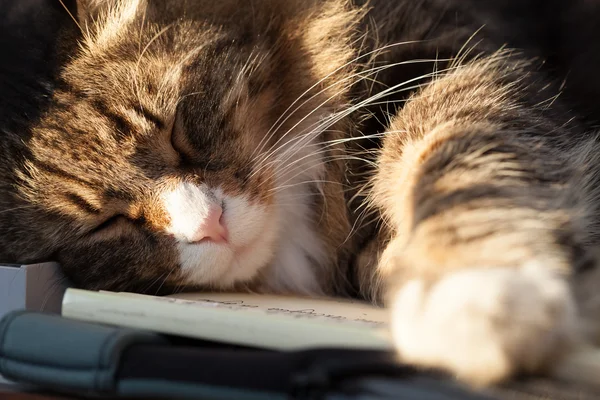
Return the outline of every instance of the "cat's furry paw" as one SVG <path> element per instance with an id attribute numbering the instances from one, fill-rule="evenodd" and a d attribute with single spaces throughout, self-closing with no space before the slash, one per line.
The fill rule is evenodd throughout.
<path id="1" fill-rule="evenodd" d="M 471 268 L 450 272 L 433 281 L 414 279 L 393 290 L 389 298 L 393 316 L 393 336 L 402 361 L 425 367 L 443 368 L 461 380 L 476 386 L 482 386 L 499 382 L 519 372 L 541 372 L 551 367 L 570 346 L 575 336 L 576 320 L 576 310 L 567 281 L 545 265 L 533 261 L 519 267 Z"/>

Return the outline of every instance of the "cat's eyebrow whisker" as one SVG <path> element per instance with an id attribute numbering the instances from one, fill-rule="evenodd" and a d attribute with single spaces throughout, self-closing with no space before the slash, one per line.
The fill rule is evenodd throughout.
<path id="1" fill-rule="evenodd" d="M 141 54 L 142 46 L 142 38 L 146 22 L 147 14 L 148 9 L 146 8 L 145 7 L 144 11 L 140 28 L 139 32 L 138 41 L 138 50 Z"/>
<path id="2" fill-rule="evenodd" d="M 255 51 L 253 48 L 250 55 L 247 59 L 243 66 L 238 73 L 236 78 L 239 82 L 243 76 L 251 74 L 256 70 L 256 68 L 260 67 L 263 63 L 271 54 L 269 53 L 263 53 Z"/>
<path id="3" fill-rule="evenodd" d="M 143 108 L 143 106 L 140 94 L 140 86 L 138 78 L 139 74 L 139 68 L 143 57 L 153 43 L 165 33 L 173 27 L 173 22 L 163 28 L 152 37 L 148 42 L 141 52 L 136 63 L 135 68 L 133 72 L 134 83 L 137 97 L 140 104 L 140 108 Z"/>
<path id="4" fill-rule="evenodd" d="M 410 44 L 414 44 L 424 42 L 421 40 L 414 40 L 412 41 L 398 42 L 379 47 L 378 48 L 358 56 L 339 67 L 322 78 L 303 92 L 282 113 L 265 135 L 265 138 L 257 145 L 257 151 L 261 151 L 265 140 L 267 141 L 272 131 L 277 131 L 281 125 L 295 113 L 306 101 L 288 114 L 291 108 L 313 89 L 332 76 L 347 67 L 355 63 L 362 58 L 382 52 L 387 49 L 398 46 Z M 282 117 L 285 120 L 281 121 Z"/>
<path id="5" fill-rule="evenodd" d="M 204 93 L 199 91 L 197 92 L 192 92 L 179 97 L 178 101 L 177 101 L 176 105 L 179 105 L 180 102 L 184 100 L 188 97 L 199 95 L 203 94 Z"/>
<path id="6" fill-rule="evenodd" d="M 163 96 L 165 89 L 169 87 L 168 84 L 174 80 L 173 78 L 181 73 L 181 69 L 186 62 L 191 58 L 195 56 L 206 46 L 206 42 L 202 44 L 197 46 L 192 49 L 193 50 L 188 51 L 186 55 L 177 62 L 174 67 L 170 68 L 168 73 L 162 76 L 160 85 L 157 90 L 156 101 L 159 101 Z M 186 96 L 179 97 L 175 104 L 175 110 L 179 104 Z M 202 92 L 197 92 L 187 95 L 199 94 Z"/>

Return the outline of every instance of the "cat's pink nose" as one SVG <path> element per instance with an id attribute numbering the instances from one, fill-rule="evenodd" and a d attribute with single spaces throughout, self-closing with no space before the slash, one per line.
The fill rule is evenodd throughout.
<path id="1" fill-rule="evenodd" d="M 222 220 L 223 209 L 219 206 L 211 206 L 211 207 L 207 215 L 201 222 L 194 234 L 189 242 L 196 243 L 203 241 L 210 241 L 218 243 L 227 242 L 227 230 Z"/>

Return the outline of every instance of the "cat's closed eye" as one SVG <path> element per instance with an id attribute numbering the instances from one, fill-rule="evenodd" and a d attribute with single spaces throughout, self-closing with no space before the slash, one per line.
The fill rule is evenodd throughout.
<path id="1" fill-rule="evenodd" d="M 133 225 L 134 221 L 122 214 L 116 214 L 107 218 L 100 222 L 91 229 L 88 233 L 89 236 L 94 237 L 99 235 L 106 236 L 106 235 L 115 236 L 123 232 L 123 228 L 129 225 Z"/>
<path id="2" fill-rule="evenodd" d="M 181 117 L 176 115 L 171 124 L 170 129 L 170 142 L 171 146 L 177 154 L 179 159 L 179 162 L 184 165 L 188 165 L 192 164 L 193 156 L 192 149 L 186 137 L 182 124 Z"/>

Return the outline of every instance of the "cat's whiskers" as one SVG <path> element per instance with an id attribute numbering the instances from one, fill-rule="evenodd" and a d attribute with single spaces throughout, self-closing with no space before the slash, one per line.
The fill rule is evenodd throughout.
<path id="1" fill-rule="evenodd" d="M 382 71 L 393 67 L 418 63 L 425 63 L 432 62 L 436 63 L 440 61 L 453 61 L 453 58 L 443 59 L 435 58 L 437 59 L 416 59 L 399 62 L 373 67 L 369 69 L 359 71 L 324 88 L 306 100 L 292 111 L 275 129 L 272 133 L 273 126 L 263 138 L 257 147 L 260 151 L 264 146 L 264 144 L 261 146 L 265 138 L 270 139 L 287 120 L 307 103 L 325 91 L 335 86 L 348 80 L 353 79 L 357 76 L 361 78 L 350 84 L 350 87 L 363 80 L 369 80 L 375 83 L 377 79 L 372 79 L 369 77 L 373 75 L 377 76 Z M 276 145 L 290 132 L 288 131 L 274 144 Z M 309 115 L 324 105 L 320 103 Z M 338 96 L 340 91 L 329 98 L 328 100 Z M 282 118 L 291 106 L 279 117 L 278 120 Z M 292 105 L 300 99 L 307 92 L 304 92 Z M 434 68 L 434 76 L 438 73 Z M 410 42 L 402 42 L 398 44 L 405 44 Z M 366 54 L 376 53 L 373 51 Z M 383 46 L 385 48 L 391 46 Z M 274 127 L 277 123 L 277 120 L 274 125 Z M 295 126 L 289 129 L 294 129 Z"/>
<path id="2" fill-rule="evenodd" d="M 334 161 L 349 160 L 365 162 L 369 162 L 369 161 L 358 157 L 337 155 L 330 157 L 325 158 L 318 164 L 312 165 L 307 168 L 302 166 L 295 169 L 301 171 L 296 173 L 293 176 L 289 177 L 283 182 L 271 189 L 270 191 L 277 190 L 283 187 L 289 188 L 297 184 L 290 185 L 286 185 L 290 182 L 294 181 L 298 177 L 307 173 L 305 172 L 318 168 L 322 165 Z M 299 183 L 308 183 L 306 181 Z M 312 180 L 313 183 L 317 180 Z"/>
<path id="3" fill-rule="evenodd" d="M 150 283 L 147 285 L 145 287 L 142 291 L 142 292 L 146 292 L 151 288 L 161 279 L 167 274 L 167 271 L 165 271 L 161 274 Z M 168 278 L 168 275 L 167 276 Z"/>
<path id="4" fill-rule="evenodd" d="M 264 147 L 263 140 L 267 141 L 271 139 L 289 118 L 303 106 L 316 97 L 335 86 L 350 81 L 347 87 L 350 87 L 372 75 L 376 75 L 383 70 L 403 65 L 407 65 L 419 63 L 429 63 L 435 61 L 430 59 L 417 59 L 388 64 L 383 66 L 375 67 L 355 73 L 349 76 L 337 81 L 330 85 L 322 89 L 301 104 L 288 115 L 277 127 L 274 131 L 269 130 L 265 135 L 257 147 L 260 153 Z M 318 105 L 284 133 L 272 146 L 277 147 L 287 136 L 287 135 L 312 115 L 321 109 L 325 105 L 330 102 L 333 98 L 337 97 L 348 88 L 342 87 L 339 91 L 335 93 Z M 355 77 L 359 77 L 359 79 L 352 81 Z M 256 148 L 252 157 L 256 154 Z M 267 154 L 264 158 L 268 158 Z"/>
<path id="5" fill-rule="evenodd" d="M 349 107 L 345 110 L 334 114 L 324 121 L 326 125 L 323 129 L 323 122 L 320 121 L 317 128 L 299 136 L 295 144 L 283 152 L 284 154 L 293 151 L 293 153 L 287 157 L 285 161 L 289 160 L 294 155 L 304 147 L 305 142 L 304 137 L 314 136 L 315 132 L 319 134 L 351 113 L 361 109 L 373 103 L 383 97 L 404 91 L 420 87 L 422 85 L 415 85 L 415 87 L 404 87 L 406 85 L 422 79 L 439 76 L 440 73 L 450 71 L 458 67 L 453 67 L 447 68 L 441 71 L 436 67 L 432 73 L 425 74 L 385 89 L 357 104 Z M 362 195 L 366 199 L 363 200 L 356 211 L 362 210 L 352 227 L 345 241 L 347 241 L 359 227 L 365 225 L 365 219 L 377 211 L 372 205 L 369 196 L 365 196 L 361 193 L 372 184 L 368 180 L 353 198 L 355 199 Z M 304 169 L 276 187 L 270 190 L 271 193 L 276 193 L 282 190 L 295 186 L 313 183 L 328 183 L 328 181 L 314 180 L 298 182 L 293 184 L 287 184 L 298 176 L 306 173 L 306 168 L 302 165 L 298 165 Z M 373 161 L 347 155 L 341 156 L 333 156 L 322 159 L 321 164 L 334 160 L 349 159 L 362 161 L 373 165 Z M 351 138 L 336 139 L 324 145 L 328 147 L 354 140 L 365 139 L 364 135 Z M 304 158 L 315 156 L 314 152 L 297 160 L 285 166 L 283 173 L 288 173 L 293 170 L 289 167 L 294 164 L 299 164 Z M 388 131 L 381 134 L 382 135 L 401 132 L 395 131 Z M 323 146 L 323 143 L 314 143 L 313 146 Z M 326 151 L 326 149 L 321 148 L 318 153 Z M 270 154 L 275 153 L 272 150 Z"/>
<path id="6" fill-rule="evenodd" d="M 398 46 L 409 44 L 413 44 L 423 42 L 418 40 L 416 41 L 412 41 L 398 42 L 379 47 L 364 54 L 362 54 L 347 62 L 322 78 L 299 95 L 278 118 L 267 132 L 262 140 L 258 144 L 254 154 L 263 150 L 264 146 L 272 136 L 272 132 L 278 130 L 281 126 L 284 123 L 297 111 L 306 103 L 306 101 L 289 113 L 287 112 L 307 94 L 323 82 L 325 81 L 335 74 L 351 65 L 355 64 L 360 60 L 365 57 L 380 53 L 387 49 Z"/>
<path id="7" fill-rule="evenodd" d="M 305 145 L 305 144 L 301 139 L 314 135 L 314 131 L 311 131 L 291 140 L 290 142 L 300 141 L 292 147 L 282 152 L 282 155 L 286 155 L 294 150 L 285 160 L 278 158 L 271 161 L 265 165 L 272 165 L 276 163 L 280 164 L 284 164 L 300 150 L 309 147 L 317 147 L 321 150 L 315 153 L 315 152 L 310 153 L 297 160 L 294 160 L 292 163 L 286 164 L 284 168 L 289 168 L 289 167 L 299 163 L 307 158 L 327 151 L 328 148 L 353 141 L 367 139 L 372 139 L 382 137 L 387 134 L 394 133 L 398 131 L 389 131 L 368 135 L 363 135 L 352 137 L 338 139 L 334 139 L 329 141 L 314 143 Z M 261 169 L 259 168 L 254 171 L 251 177 L 258 173 Z M 366 160 L 361 160 L 363 161 L 372 163 Z"/>
<path id="8" fill-rule="evenodd" d="M 337 185 L 343 185 L 343 183 L 335 181 L 327 180 L 313 179 L 309 179 L 311 180 L 300 181 L 302 182 L 296 182 L 292 184 L 287 184 L 279 185 L 269 190 L 267 193 L 276 193 L 282 190 L 288 189 L 294 187 L 299 186 L 316 183 L 318 184 L 321 183 L 329 183 Z"/>
<path id="9" fill-rule="evenodd" d="M 285 160 L 286 161 L 292 157 L 305 146 L 304 140 L 304 136 L 309 136 L 312 141 L 312 136 L 317 135 L 324 131 L 329 127 L 338 122 L 352 113 L 370 105 L 373 101 L 386 96 L 396 94 L 405 91 L 414 89 L 413 87 L 403 88 L 401 87 L 412 82 L 430 77 L 440 72 L 436 71 L 432 73 L 422 75 L 385 89 L 355 105 L 353 105 L 342 111 L 332 114 L 329 118 L 325 120 L 324 126 L 319 126 L 304 135 L 299 135 L 298 143 L 290 149 L 298 149 Z M 273 149 L 266 158 L 271 155 L 277 152 L 280 149 Z M 454 68 L 447 68 L 441 72 L 445 72 Z M 295 139 L 291 139 L 287 144 L 291 143 Z M 420 85 L 416 85 L 418 88 Z"/>
<path id="10" fill-rule="evenodd" d="M 373 161 L 357 156 L 364 152 L 352 152 L 352 154 L 345 153 L 341 154 L 332 154 L 327 157 L 321 158 L 318 163 L 315 163 L 309 166 L 299 165 L 304 159 L 323 154 L 329 154 L 328 148 L 319 148 L 319 150 L 308 154 L 286 165 L 283 165 L 283 168 L 277 171 L 281 175 L 285 175 L 296 170 L 301 169 L 304 173 L 308 170 L 318 168 L 327 163 L 333 161 L 345 160 L 350 161 L 360 161 L 375 167 Z M 386 134 L 379 134 L 369 135 L 368 138 L 374 138 L 381 137 Z M 282 164 L 281 160 L 273 160 L 273 163 Z M 352 140 L 364 139 L 366 137 L 357 137 Z M 323 147 L 331 147 L 331 145 L 327 145 Z M 315 144 L 312 146 L 317 146 L 321 144 Z M 295 174 L 291 179 L 297 176 Z"/>
<path id="11" fill-rule="evenodd" d="M 336 117 L 336 113 L 332 114 L 329 118 L 334 121 L 322 129 L 314 129 L 308 134 L 320 133 L 336 123 L 350 114 L 372 103 L 382 97 L 395 94 L 420 87 L 422 85 L 417 85 L 404 88 L 401 86 L 423 79 L 434 77 L 439 73 L 452 70 L 455 67 L 451 67 L 443 70 L 444 71 L 435 71 L 431 73 L 425 74 L 385 89 L 355 105 L 353 105 L 344 110 L 338 112 L 339 116 Z M 276 147 L 262 158 L 267 159 L 273 154 L 280 150 Z M 296 124 L 286 132 L 278 142 L 297 126 L 299 124 Z M 324 104 L 322 103 L 307 115 L 312 114 Z M 391 67 L 398 63 L 394 63 L 385 67 Z M 292 143 L 293 139 L 284 144 Z M 422 60 L 425 61 L 431 62 L 431 60 Z M 403 62 L 403 64 L 410 63 L 410 62 Z M 322 122 L 320 121 L 315 124 L 319 124 Z M 303 120 L 307 118 L 308 117 L 304 117 Z M 274 146 L 278 145 L 276 142 Z M 329 99 L 324 102 L 325 104 Z M 311 127 L 315 125 L 314 123 Z"/>
<path id="12" fill-rule="evenodd" d="M 477 42 L 472 44 L 471 46 L 467 47 L 471 42 L 479 33 L 486 25 L 482 25 L 481 27 L 476 30 L 467 38 L 465 42 L 458 51 L 451 64 L 452 67 L 456 67 L 462 65 L 467 58 L 473 49 L 474 50 L 481 42 L 481 40 Z"/>
<path id="13" fill-rule="evenodd" d="M 267 154 L 262 159 L 259 163 L 259 168 L 257 168 L 251 176 L 253 176 L 261 171 L 261 169 L 265 168 L 276 162 L 280 162 L 282 161 L 277 159 L 267 162 L 266 161 L 275 154 L 280 152 L 281 146 L 293 144 L 290 148 L 283 151 L 280 155 L 286 155 L 290 153 L 288 159 L 292 157 L 297 153 L 296 149 L 300 150 L 309 146 L 315 145 L 316 147 L 322 143 L 308 144 L 312 139 L 324 130 L 318 129 L 323 123 L 323 121 L 319 121 L 304 129 L 301 133 L 280 146 L 273 149 Z M 355 138 L 347 138 L 347 140 L 356 140 L 361 138 L 357 137 Z M 328 117 L 331 118 L 335 116 L 335 113 Z"/>
<path id="14" fill-rule="evenodd" d="M 357 105 L 352 105 L 346 109 L 331 115 L 330 118 L 331 122 L 325 120 L 329 125 L 314 130 L 320 133 L 338 122 L 352 113 L 372 104 L 374 101 L 386 96 L 393 95 L 408 90 L 412 90 L 421 86 L 421 84 L 408 87 L 402 87 L 407 84 L 434 76 L 441 72 L 446 72 L 455 69 L 455 67 L 447 68 L 441 71 L 437 71 L 419 76 L 403 82 L 383 90 L 356 104 Z"/>
<path id="15" fill-rule="evenodd" d="M 171 275 L 174 271 L 178 269 L 178 267 L 174 267 L 176 268 L 172 268 L 167 275 L 163 280 L 159 287 L 157 289 L 155 294 L 157 295 L 159 294 L 161 289 L 168 280 Z"/>
<path id="16" fill-rule="evenodd" d="M 357 231 L 363 227 L 368 225 L 373 222 L 377 222 L 377 218 L 374 219 L 374 221 L 364 223 L 365 218 L 376 213 L 379 210 L 375 209 L 370 210 L 366 207 L 356 218 L 346 237 L 342 243 L 342 245 L 346 243 L 350 240 Z M 354 210 L 355 213 L 359 210 Z"/>
<path id="17" fill-rule="evenodd" d="M 359 136 L 347 139 L 340 142 L 343 139 L 338 139 L 321 143 L 315 143 L 304 147 L 305 150 L 308 147 L 318 147 L 319 150 L 308 154 L 287 164 L 284 162 L 288 160 L 277 160 L 275 161 L 283 165 L 283 169 L 278 172 L 283 175 L 293 170 L 290 168 L 299 164 L 306 159 L 317 155 L 329 153 L 329 148 L 336 146 L 341 143 L 347 143 L 347 142 L 365 139 L 373 139 L 382 137 L 392 132 L 382 133 L 365 136 Z M 335 155 L 333 153 L 330 157 L 322 159 L 320 163 L 313 167 L 318 167 L 323 164 L 332 160 L 339 160 L 343 159 L 350 160 L 358 160 L 376 166 L 373 162 L 365 159 L 359 158 L 352 154 Z M 298 167 L 305 169 L 305 166 L 301 165 Z"/>
<path id="18" fill-rule="evenodd" d="M 263 52 L 254 51 L 257 49 L 253 49 L 250 54 L 246 62 L 240 70 L 236 78 L 239 81 L 241 81 L 243 77 L 248 77 L 267 60 L 269 56 L 272 55 L 268 52 L 261 51 Z"/>
<path id="19" fill-rule="evenodd" d="M 284 166 L 284 168 L 279 171 L 280 175 L 293 173 L 298 170 L 301 171 L 288 178 L 278 186 L 272 189 L 276 189 L 282 185 L 285 185 L 299 176 L 304 174 L 311 169 L 319 168 L 325 164 L 334 161 L 358 161 L 374 165 L 373 161 L 357 156 L 362 153 L 366 153 L 368 151 L 360 152 L 353 152 L 353 154 L 333 154 L 328 157 L 322 158 L 318 162 L 307 167 L 304 165 L 293 166 L 300 163 L 305 159 L 315 155 L 324 154 L 328 152 L 327 148 L 320 148 L 318 151 L 310 153 L 295 161 Z M 369 138 L 375 138 L 383 136 L 384 133 L 380 134 L 366 135 L 353 138 L 347 138 L 347 141 Z M 311 145 L 316 146 L 330 147 L 337 144 L 338 139 L 321 143 Z M 279 160 L 274 160 L 270 163 L 275 164 L 282 162 Z M 266 183 L 261 183 L 260 187 Z M 307 183 L 306 181 L 301 183 Z"/>
<path id="20" fill-rule="evenodd" d="M 368 138 L 375 138 L 383 134 L 372 134 L 374 135 L 351 137 L 353 138 L 335 139 L 336 140 L 308 144 L 304 145 L 304 143 L 295 144 L 294 147 L 286 150 L 281 154 L 284 155 L 289 151 L 297 149 L 304 149 L 312 147 L 317 147 L 321 150 L 318 152 L 313 152 L 298 159 L 293 161 L 294 162 L 285 165 L 284 168 L 288 168 L 293 165 L 299 163 L 309 157 L 327 152 L 328 148 L 341 143 L 345 143 L 349 141 L 358 140 Z M 264 163 L 254 170 L 252 174 L 248 177 L 251 178 L 255 176 L 267 167 L 275 164 L 279 165 L 283 164 L 297 153 L 297 151 L 295 151 L 284 160 L 280 158 L 276 158 Z M 302 135 L 302 138 L 309 137 L 314 133 L 312 131 Z M 290 142 L 295 141 L 301 137 L 290 140 Z M 342 140 L 344 142 L 338 142 L 338 140 Z M 286 171 L 283 169 L 282 173 Z"/>

